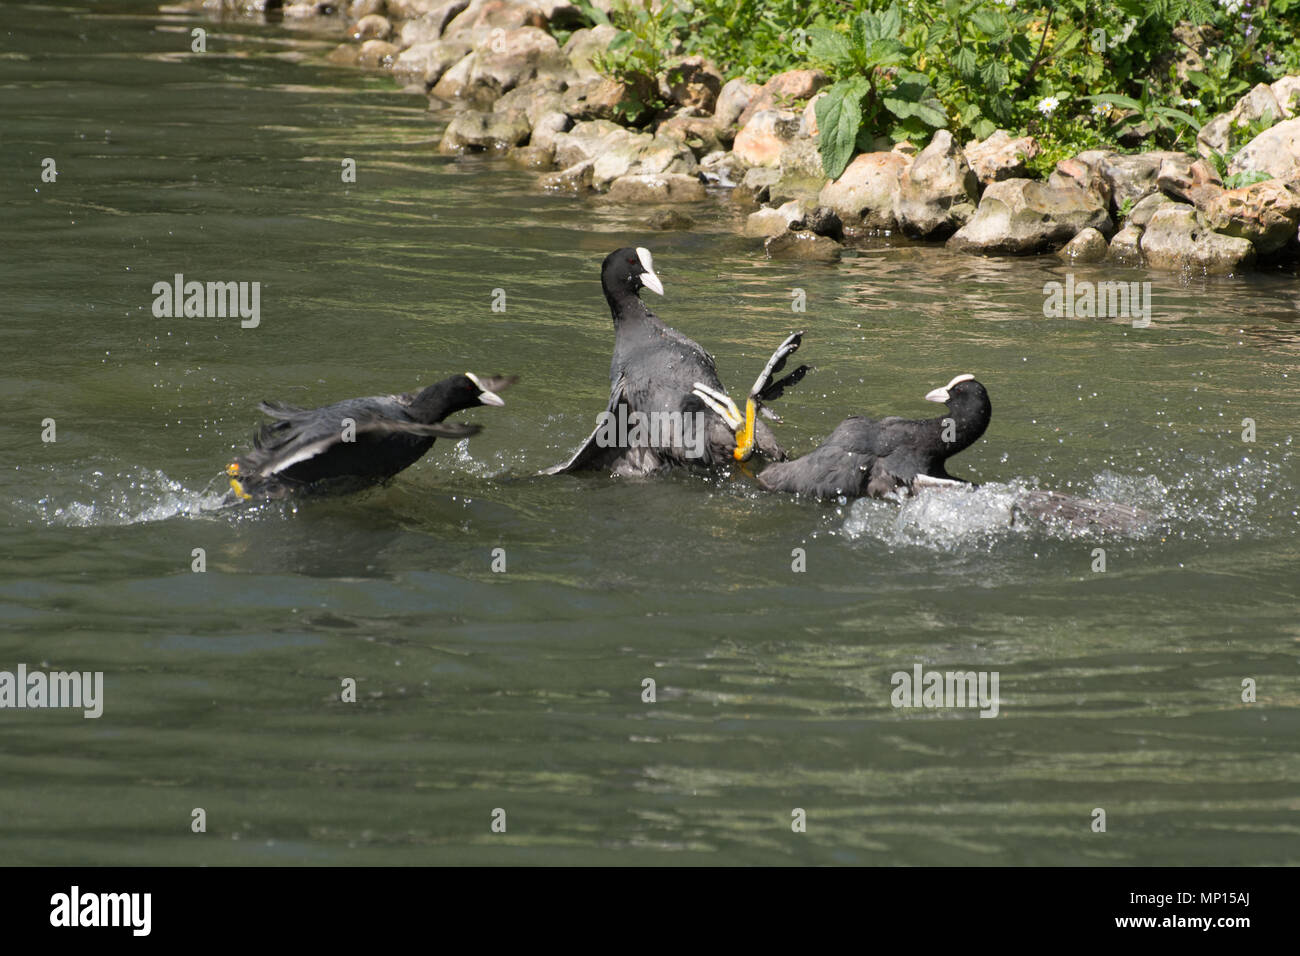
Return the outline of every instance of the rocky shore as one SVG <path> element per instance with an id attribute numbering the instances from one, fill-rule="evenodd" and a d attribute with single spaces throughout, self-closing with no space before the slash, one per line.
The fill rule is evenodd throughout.
<path id="1" fill-rule="evenodd" d="M 328 58 L 335 63 L 392 72 L 399 83 L 429 96 L 432 109 L 449 111 L 449 120 L 439 147 L 444 153 L 495 151 L 538 173 L 538 188 L 657 208 L 650 223 L 662 229 L 689 225 L 688 204 L 719 200 L 741 204 L 745 232 L 771 256 L 835 261 L 846 246 L 866 237 L 899 235 L 975 255 L 1059 255 L 1073 261 L 1105 261 L 1199 274 L 1235 274 L 1249 268 L 1300 263 L 1300 75 L 1257 86 L 1199 131 L 1195 153 L 1087 151 L 1058 163 L 1045 180 L 1034 177 L 1029 163 L 1040 151 L 1033 136 L 1014 137 L 1001 129 L 982 141 L 961 144 L 943 129 L 921 150 L 906 142 L 859 154 L 834 182 L 824 174 L 817 144 L 816 100 L 829 78 L 815 68 L 786 71 L 758 84 L 731 78 L 699 56 L 670 58 L 656 90 L 639 90 L 599 73 L 592 61 L 617 35 L 610 25 L 590 27 L 570 0 L 350 0 L 279 3 L 275 0 L 194 0 L 166 8 L 219 15 L 270 15 L 334 25 L 347 38 Z M 649 98 L 647 92 L 669 104 L 638 127 L 628 124 L 620 105 Z M 1232 150 L 1243 130 L 1254 135 Z M 562 46 L 551 30 L 568 37 Z"/>

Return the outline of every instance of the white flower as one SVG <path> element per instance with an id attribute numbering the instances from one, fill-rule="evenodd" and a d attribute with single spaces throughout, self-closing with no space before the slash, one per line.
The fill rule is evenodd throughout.
<path id="1" fill-rule="evenodd" d="M 1236 15 L 1243 5 L 1243 0 L 1218 0 L 1220 6 L 1224 8 L 1229 15 Z"/>
<path id="2" fill-rule="evenodd" d="M 1180 105 L 1195 108 L 1199 107 L 1203 104 L 1198 98 L 1185 98 L 1180 101 Z"/>
<path id="3" fill-rule="evenodd" d="M 1110 104 L 1102 103 L 1092 105 L 1091 112 L 1094 116 L 1105 117 L 1109 116 L 1112 112 L 1112 108 Z"/>
<path id="4" fill-rule="evenodd" d="M 1049 96 L 1040 100 L 1037 104 L 1035 108 L 1045 116 L 1050 116 L 1056 109 L 1059 105 L 1059 100 L 1053 96 Z"/>

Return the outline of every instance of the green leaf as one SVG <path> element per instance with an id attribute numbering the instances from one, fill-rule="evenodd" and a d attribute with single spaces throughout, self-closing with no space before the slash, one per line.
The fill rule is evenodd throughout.
<path id="1" fill-rule="evenodd" d="M 854 60 L 854 50 L 849 40 L 840 31 L 824 28 L 815 28 L 810 31 L 811 43 L 810 53 L 814 59 L 824 61 L 838 69 L 852 64 Z"/>
<path id="2" fill-rule="evenodd" d="M 826 95 L 817 100 L 815 108 L 819 132 L 819 146 L 824 172 L 833 180 L 840 177 L 852 157 L 862 122 L 862 98 L 870 88 L 864 77 L 854 77 L 839 82 L 830 87 Z"/>
<path id="3" fill-rule="evenodd" d="M 1006 21 L 999 13 L 986 9 L 977 10 L 969 19 L 973 26 L 991 40 L 999 40 L 1006 32 Z"/>
<path id="4" fill-rule="evenodd" d="M 1142 104 L 1138 101 L 1131 98 L 1118 94 L 1110 93 L 1083 97 L 1082 98 L 1092 102 L 1109 104 L 1127 109 L 1142 110 Z"/>
<path id="5" fill-rule="evenodd" d="M 1256 170 L 1249 170 L 1232 174 L 1225 179 L 1224 186 L 1228 189 L 1233 189 L 1268 180 L 1273 178 L 1270 174 Z"/>
<path id="6" fill-rule="evenodd" d="M 956 53 L 952 61 L 954 68 L 961 77 L 968 82 L 972 81 L 977 77 L 978 66 L 975 52 L 969 47 L 962 47 Z"/>
<path id="7" fill-rule="evenodd" d="M 1159 106 L 1151 109 L 1150 112 L 1163 117 L 1180 120 L 1190 126 L 1195 130 L 1199 131 L 1202 125 L 1191 115 L 1181 110 L 1175 108 Z"/>

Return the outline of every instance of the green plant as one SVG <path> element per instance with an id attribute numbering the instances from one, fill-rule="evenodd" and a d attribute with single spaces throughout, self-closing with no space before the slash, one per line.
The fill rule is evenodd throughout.
<path id="1" fill-rule="evenodd" d="M 580 9 L 595 23 L 608 23 L 619 29 L 609 46 L 592 58 L 595 69 L 623 83 L 626 93 L 616 109 L 629 123 L 637 124 L 665 106 L 658 92 L 658 78 L 662 75 L 677 34 L 685 28 L 687 22 L 672 0 L 662 0 L 657 7 L 653 0 L 617 0 L 609 16 L 585 2 Z"/>
<path id="2" fill-rule="evenodd" d="M 1151 134 L 1159 135 L 1163 130 L 1172 133 L 1172 144 L 1176 144 L 1189 128 L 1194 134 L 1202 126 L 1193 116 L 1182 110 L 1155 102 L 1150 82 L 1143 82 L 1141 94 L 1138 99 L 1113 93 L 1109 93 L 1084 97 L 1087 101 L 1119 108 L 1113 115 L 1111 132 L 1120 133 L 1127 129 L 1136 130 L 1143 126 L 1147 127 Z"/>

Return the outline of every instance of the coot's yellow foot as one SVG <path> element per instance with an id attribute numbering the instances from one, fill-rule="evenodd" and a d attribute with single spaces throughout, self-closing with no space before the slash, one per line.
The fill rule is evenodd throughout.
<path id="1" fill-rule="evenodd" d="M 231 488 L 235 495 L 240 498 L 245 500 L 249 500 L 253 497 L 245 492 L 242 484 L 237 477 L 239 474 L 239 467 L 237 463 L 231 463 L 226 467 L 226 472 L 230 479 Z"/>
<path id="2" fill-rule="evenodd" d="M 739 462 L 745 462 L 752 456 L 754 447 L 754 430 L 756 414 L 756 405 L 755 400 L 751 397 L 747 399 L 745 417 L 743 427 L 736 431 L 736 446 L 733 452 L 734 459 Z"/>

